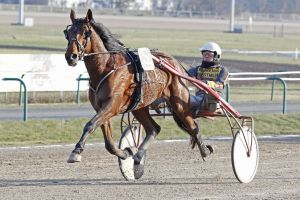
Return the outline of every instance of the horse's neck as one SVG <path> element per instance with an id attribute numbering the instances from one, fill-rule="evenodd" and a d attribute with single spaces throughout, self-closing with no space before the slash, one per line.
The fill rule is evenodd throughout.
<path id="1" fill-rule="evenodd" d="M 99 82 L 105 72 L 105 71 L 109 70 L 108 62 L 110 57 L 110 54 L 106 53 L 108 52 L 99 36 L 93 31 L 91 36 L 90 39 L 91 40 L 90 45 L 90 51 L 87 53 L 96 53 L 96 54 L 86 58 L 85 60 L 85 64 L 91 80 L 91 83 L 95 82 Z"/>

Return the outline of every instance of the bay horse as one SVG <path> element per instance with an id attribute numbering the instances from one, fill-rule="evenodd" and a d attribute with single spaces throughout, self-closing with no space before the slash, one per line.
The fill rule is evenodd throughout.
<path id="1" fill-rule="evenodd" d="M 157 99 L 164 98 L 170 106 L 172 110 L 173 116 L 178 125 L 188 133 L 191 137 L 192 149 L 197 144 L 203 159 L 213 152 L 211 145 L 205 145 L 199 133 L 199 129 L 192 116 L 189 104 L 189 93 L 186 81 L 172 74 L 163 68 L 159 63 L 155 63 L 155 69 L 151 71 L 144 71 L 146 79 L 142 84 L 138 84 L 133 60 L 128 48 L 121 42 L 101 23 L 95 23 L 92 12 L 89 8 L 85 18 L 76 18 L 75 13 L 72 9 L 69 16 L 73 24 L 67 26 L 64 32 L 68 43 L 65 55 L 65 58 L 69 66 L 76 66 L 79 60 L 84 60 L 85 65 L 90 78 L 89 99 L 91 104 L 96 112 L 95 116 L 86 123 L 81 137 L 69 157 L 68 162 L 72 163 L 81 161 L 81 155 L 88 137 L 96 128 L 100 126 L 103 133 L 105 144 L 105 148 L 112 154 L 122 159 L 126 159 L 129 156 L 133 156 L 134 163 L 138 165 L 143 157 L 146 150 L 159 133 L 161 128 L 153 119 L 149 113 L 149 105 Z M 145 130 L 146 135 L 135 156 L 129 148 L 123 150 L 116 147 L 113 137 L 111 118 L 121 113 L 131 111 L 135 118 L 141 123 Z M 157 57 L 167 59 L 169 63 L 182 73 L 185 73 L 178 61 L 166 53 L 156 51 L 151 54 Z M 135 91 L 137 87 L 141 87 L 141 92 L 138 97 Z M 131 103 L 140 97 L 140 99 L 133 107 Z"/>

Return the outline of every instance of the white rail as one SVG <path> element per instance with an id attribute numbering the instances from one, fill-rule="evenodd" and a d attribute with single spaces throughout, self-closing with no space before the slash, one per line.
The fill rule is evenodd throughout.
<path id="1" fill-rule="evenodd" d="M 229 49 L 222 49 L 223 52 L 235 53 L 239 54 L 256 55 L 270 55 L 287 56 L 291 56 L 295 59 L 297 60 L 300 54 L 300 53 L 297 47 L 294 51 L 267 51 L 247 50 Z"/>
<path id="2" fill-rule="evenodd" d="M 229 80 L 239 81 L 256 80 L 266 80 L 270 79 L 271 76 L 287 75 L 296 74 L 300 74 L 300 71 L 289 71 L 285 72 L 245 72 L 233 73 L 229 73 Z M 292 78 L 278 77 L 282 80 L 287 81 L 300 81 L 300 78 Z M 261 77 L 232 77 L 235 76 L 247 76 L 245 75 L 250 76 L 263 76 Z"/>
<path id="3" fill-rule="evenodd" d="M 245 77 L 243 78 L 229 78 L 229 80 L 239 80 L 243 81 L 250 80 L 266 80 L 270 78 L 271 77 Z M 300 78 L 281 78 L 282 80 L 287 81 L 300 81 Z"/>
<path id="4" fill-rule="evenodd" d="M 236 76 L 251 75 L 249 76 L 256 75 L 285 75 L 296 74 L 300 74 L 300 71 L 287 71 L 285 72 L 243 72 L 233 73 L 229 73 L 230 76 Z"/>

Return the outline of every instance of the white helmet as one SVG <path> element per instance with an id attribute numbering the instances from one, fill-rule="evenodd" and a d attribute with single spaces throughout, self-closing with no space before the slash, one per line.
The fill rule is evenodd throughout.
<path id="1" fill-rule="evenodd" d="M 215 53 L 214 58 L 215 61 L 219 61 L 221 57 L 221 49 L 219 45 L 217 43 L 213 42 L 210 42 L 206 43 L 200 48 L 199 49 L 202 54 L 204 51 L 208 51 L 213 52 Z"/>

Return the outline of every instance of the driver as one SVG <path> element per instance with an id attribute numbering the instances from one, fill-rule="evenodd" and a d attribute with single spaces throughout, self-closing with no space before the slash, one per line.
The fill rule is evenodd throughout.
<path id="1" fill-rule="evenodd" d="M 228 70 L 224 66 L 220 64 L 221 54 L 221 48 L 217 43 L 213 42 L 206 43 L 199 49 L 202 55 L 202 62 L 199 66 L 191 67 L 188 71 L 189 75 L 206 83 L 210 87 L 216 91 L 224 99 L 223 89 L 224 90 L 228 76 Z M 197 91 L 195 96 L 190 94 L 190 104 L 194 117 L 198 113 L 202 111 L 217 112 L 220 108 L 216 99 L 212 95 L 208 94 L 201 90 Z"/>

